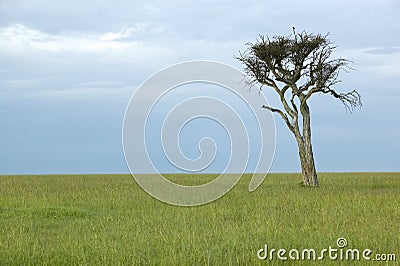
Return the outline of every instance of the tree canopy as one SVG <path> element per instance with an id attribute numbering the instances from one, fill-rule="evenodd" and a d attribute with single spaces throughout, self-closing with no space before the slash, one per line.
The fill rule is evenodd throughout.
<path id="1" fill-rule="evenodd" d="M 333 87 L 342 80 L 337 79 L 340 71 L 352 69 L 349 65 L 350 61 L 342 58 L 334 59 L 330 59 L 333 51 L 336 47 L 328 40 L 329 35 L 314 34 L 305 32 L 297 33 L 293 30 L 293 34 L 286 36 L 275 36 L 271 39 L 262 35 L 261 34 L 256 44 L 247 43 L 248 48 L 244 53 L 240 53 L 239 59 L 245 66 L 245 72 L 255 81 L 273 88 L 277 91 L 279 95 L 284 96 L 288 90 L 292 90 L 292 97 L 298 97 L 302 101 L 308 100 L 313 94 L 318 93 L 329 94 L 342 101 L 347 110 L 351 112 L 353 109 L 362 105 L 360 94 L 355 90 L 344 93 L 337 92 Z M 276 82 L 283 82 L 285 85 L 281 90 Z M 297 82 L 301 82 L 300 86 Z"/>

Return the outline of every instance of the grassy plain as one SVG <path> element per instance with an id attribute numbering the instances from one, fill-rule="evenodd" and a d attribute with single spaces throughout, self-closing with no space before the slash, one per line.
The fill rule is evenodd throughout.
<path id="1" fill-rule="evenodd" d="M 300 249 L 311 248 L 318 250 L 336 246 L 336 241 L 340 236 L 347 239 L 349 248 L 370 249 L 375 253 L 394 253 L 398 262 L 387 262 L 390 266 L 400 262 L 400 173 L 320 173 L 320 188 L 307 188 L 299 186 L 300 176 L 296 174 L 269 174 L 263 184 L 254 192 L 248 193 L 249 176 L 244 176 L 233 190 L 217 201 L 198 207 L 179 207 L 166 204 L 154 199 L 143 191 L 129 175 L 51 175 L 29 176 L 0 176 L 0 264 L 33 265 L 75 265 L 79 264 L 110 265 L 126 264 L 173 265 L 263 265 L 280 263 L 277 259 L 261 261 L 257 258 L 257 251 L 266 244 L 271 248 Z M 211 180 L 213 175 L 169 175 L 169 179 L 183 184 L 200 183 Z M 336 265 L 340 262 L 326 259 L 321 263 Z M 297 261 L 295 265 L 309 265 L 310 261 Z"/>

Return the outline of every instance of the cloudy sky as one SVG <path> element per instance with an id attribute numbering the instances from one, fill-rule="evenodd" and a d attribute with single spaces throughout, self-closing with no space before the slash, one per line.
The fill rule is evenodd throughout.
<path id="1" fill-rule="evenodd" d="M 364 107 L 348 115 L 341 103 L 322 95 L 311 100 L 314 147 L 318 171 L 399 171 L 400 95 L 399 81 L 400 73 L 400 2 L 396 0 L 356 1 L 250 1 L 149 1 L 0 0 L 0 174 L 29 173 L 124 173 L 128 171 L 123 154 L 121 136 L 124 113 L 131 96 L 145 79 L 169 65 L 189 60 L 208 60 L 219 61 L 241 69 L 243 67 L 233 57 L 245 49 L 245 43 L 255 41 L 258 35 L 291 34 L 291 27 L 316 33 L 330 33 L 330 38 L 338 47 L 335 54 L 351 60 L 356 71 L 341 74 L 342 82 L 336 88 L 342 91 L 357 88 L 362 95 Z M 299 171 L 296 145 L 286 126 L 276 117 L 277 134 L 276 153 L 271 170 L 275 172 L 288 172 Z M 277 103 L 271 97 L 270 103 Z"/>

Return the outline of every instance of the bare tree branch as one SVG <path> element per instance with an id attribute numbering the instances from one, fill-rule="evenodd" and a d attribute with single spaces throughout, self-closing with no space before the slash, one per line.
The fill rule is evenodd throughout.
<path id="1" fill-rule="evenodd" d="M 293 125 L 290 122 L 286 114 L 281 110 L 277 108 L 274 108 L 269 106 L 263 105 L 262 108 L 266 109 L 272 112 L 278 113 L 283 119 L 287 125 L 290 130 L 294 133 L 294 129 Z"/>
<path id="2" fill-rule="evenodd" d="M 333 95 L 333 96 L 341 101 L 345 107 L 347 111 L 351 113 L 354 109 L 358 107 L 362 107 L 361 95 L 355 90 L 345 93 L 338 93 L 332 89 L 326 89 L 322 91 L 322 93 L 329 94 Z"/>

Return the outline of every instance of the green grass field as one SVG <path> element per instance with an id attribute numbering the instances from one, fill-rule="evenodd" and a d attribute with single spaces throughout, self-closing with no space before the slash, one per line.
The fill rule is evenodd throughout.
<path id="1" fill-rule="evenodd" d="M 129 175 L 54 175 L 32 176 L 0 176 L 0 264 L 35 265 L 119 264 L 182 265 L 233 265 L 276 264 L 278 260 L 262 261 L 257 258 L 257 251 L 266 244 L 272 248 L 299 249 L 310 248 L 321 250 L 330 246 L 336 247 L 336 241 L 340 236 L 347 239 L 349 248 L 370 249 L 375 253 L 395 253 L 397 262 L 385 262 L 392 266 L 400 262 L 400 173 L 321 173 L 319 188 L 307 188 L 299 186 L 300 176 L 296 174 L 269 174 L 263 184 L 254 192 L 248 193 L 249 176 L 244 176 L 235 188 L 219 200 L 199 207 L 179 207 L 166 204 L 154 199 L 143 191 Z M 201 183 L 214 177 L 209 175 L 187 176 L 177 175 L 168 178 L 183 183 Z M 339 261 L 326 259 L 315 263 L 338 265 Z M 311 261 L 296 261 L 296 265 L 309 265 Z"/>

